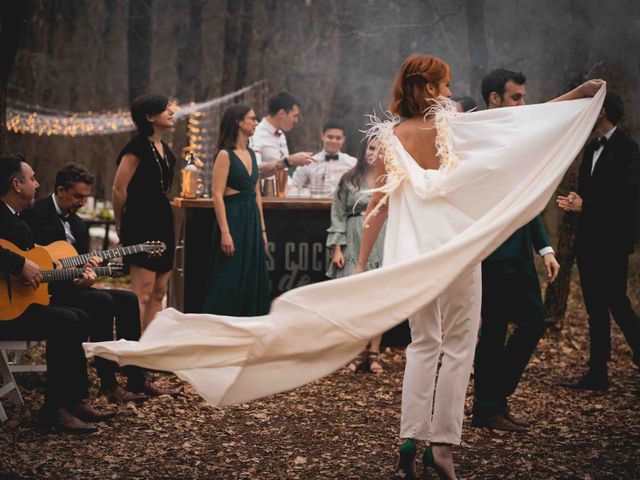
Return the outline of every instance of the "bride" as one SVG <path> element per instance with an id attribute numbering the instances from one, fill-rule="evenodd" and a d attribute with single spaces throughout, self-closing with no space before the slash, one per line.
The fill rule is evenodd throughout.
<path id="1" fill-rule="evenodd" d="M 437 249 L 457 235 L 467 218 L 456 204 L 444 200 L 444 191 L 429 200 L 437 205 L 426 212 L 423 207 L 425 196 L 432 195 L 427 189 L 439 183 L 436 175 L 455 168 L 458 160 L 450 145 L 445 125 L 436 125 L 437 111 L 454 109 L 449 86 L 452 71 L 442 59 L 426 55 L 415 55 L 406 59 L 394 81 L 390 111 L 397 119 L 375 125 L 372 134 L 380 143 L 376 165 L 377 191 L 373 194 L 366 213 L 369 227 L 363 233 L 356 274 L 364 271 L 368 258 L 382 225 L 388 221 L 384 254 L 384 267 L 407 260 Z M 434 300 L 409 317 L 412 340 L 406 351 L 406 363 L 402 395 L 400 438 L 404 440 L 399 449 L 398 473 L 405 479 L 416 478 L 416 439 L 432 444 L 423 451 L 423 466 L 434 468 L 441 478 L 454 479 L 455 475 L 451 446 L 460 444 L 466 391 L 472 365 L 480 320 L 481 300 L 481 280 L 480 265 L 476 263 L 461 274 Z M 594 95 L 603 82 L 594 79 L 555 100 L 568 100 Z M 441 366 L 438 373 L 438 362 L 442 355 Z"/>
<path id="2" fill-rule="evenodd" d="M 418 55 L 406 59 L 395 81 L 391 109 L 399 118 L 374 127 L 380 150 L 376 168 L 386 181 L 379 181 L 369 209 L 369 228 L 365 230 L 359 261 L 363 266 L 384 218 L 388 216 L 384 268 L 290 290 L 273 301 L 269 314 L 255 318 L 182 313 L 170 308 L 159 313 L 138 342 L 124 341 L 83 344 L 88 357 L 96 355 L 128 365 L 171 371 L 190 383 L 206 401 L 216 406 L 234 405 L 298 387 L 335 371 L 355 357 L 372 338 L 410 317 L 414 341 L 408 349 L 402 407 L 400 467 L 406 478 L 415 478 L 416 440 L 432 441 L 432 449 L 426 449 L 425 464 L 434 466 L 442 478 L 455 478 L 451 446 L 460 442 L 464 398 L 479 322 L 480 287 L 477 264 L 517 229 L 539 214 L 587 139 L 601 109 L 605 91 L 602 81 L 590 81 L 556 100 L 595 96 L 589 99 L 459 114 L 439 106 L 449 95 L 450 70 L 446 63 L 432 56 Z M 443 359 L 436 386 L 437 361 L 441 352 Z"/>

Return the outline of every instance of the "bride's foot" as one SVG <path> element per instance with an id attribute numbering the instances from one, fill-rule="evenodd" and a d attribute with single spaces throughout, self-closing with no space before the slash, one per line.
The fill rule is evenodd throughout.
<path id="1" fill-rule="evenodd" d="M 417 448 L 415 443 L 410 439 L 406 439 L 399 448 L 399 456 L 398 463 L 396 468 L 397 478 L 400 478 L 404 480 L 416 480 L 417 478 L 416 462 L 415 461 Z"/>
<path id="2" fill-rule="evenodd" d="M 441 480 L 455 480 L 457 479 L 454 468 L 452 450 L 450 445 L 444 444 L 435 444 L 425 449 L 423 457 L 423 465 L 425 469 L 432 468 Z"/>

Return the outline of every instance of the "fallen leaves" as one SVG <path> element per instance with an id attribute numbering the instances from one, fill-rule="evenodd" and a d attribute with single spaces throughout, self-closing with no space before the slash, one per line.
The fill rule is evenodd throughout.
<path id="1" fill-rule="evenodd" d="M 42 401 L 43 375 L 23 373 L 17 377 L 26 403 L 23 409 L 8 408 L 9 421 L 0 426 L 0 478 L 154 479 L 159 478 L 255 479 L 391 479 L 395 465 L 404 356 L 403 350 L 390 350 L 383 355 L 384 375 L 338 373 L 299 389 L 262 400 L 226 408 L 211 408 L 188 386 L 172 375 L 159 375 L 158 382 L 164 388 L 184 388 L 184 394 L 177 398 L 154 398 L 138 406 L 131 404 L 118 407 L 118 416 L 111 422 L 101 425 L 100 433 L 84 436 L 41 432 L 37 428 L 37 410 Z M 573 279 L 569 311 L 562 331 L 545 334 L 511 403 L 513 414 L 533 420 L 533 428 L 526 435 L 471 428 L 468 415 L 464 422 L 463 445 L 454 452 L 459 476 L 469 479 L 631 479 L 640 476 L 640 377 L 630 360 L 629 349 L 617 327 L 613 327 L 613 357 L 610 367 L 611 391 L 607 394 L 568 391 L 556 386 L 562 380 L 583 373 L 588 355 L 588 331 L 578 283 Z M 640 311 L 640 277 L 636 263 L 629 291 L 636 311 Z M 92 396 L 98 406 L 106 407 L 105 400 L 97 395 L 95 375 Z M 465 411 L 471 411 L 472 381 Z"/>

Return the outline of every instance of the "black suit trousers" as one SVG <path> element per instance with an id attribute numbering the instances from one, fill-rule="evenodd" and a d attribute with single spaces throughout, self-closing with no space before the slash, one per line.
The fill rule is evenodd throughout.
<path id="1" fill-rule="evenodd" d="M 544 330 L 544 313 L 539 283 L 533 260 L 529 258 L 517 258 L 482 263 L 482 322 L 476 352 L 474 374 L 474 391 L 477 399 L 491 402 L 504 400 L 514 392 Z M 510 321 L 517 324 L 507 342 L 508 328 Z"/>
<path id="2" fill-rule="evenodd" d="M 46 354 L 47 370 L 44 408 L 53 409 L 72 407 L 89 396 L 85 354 L 81 344 L 88 339 L 89 319 L 86 313 L 78 309 L 63 307 L 45 306 L 33 304 L 22 315 L 12 321 L 0 321 L 0 340 L 46 340 Z"/>
<path id="3" fill-rule="evenodd" d="M 636 363 L 640 363 L 640 322 L 633 310 L 627 294 L 628 254 L 622 253 L 614 253 L 608 252 L 604 255 L 594 249 L 579 249 L 577 253 L 577 260 L 584 300 L 589 318 L 590 336 L 590 351 L 589 368 L 598 373 L 606 373 L 611 354 L 611 335 L 610 312 L 618 324 L 633 352 Z"/>
<path id="4" fill-rule="evenodd" d="M 109 341 L 114 340 L 114 319 L 115 323 L 116 338 L 129 340 L 139 340 L 141 332 L 139 307 L 137 296 L 133 293 L 128 291 L 113 289 L 81 288 L 71 288 L 61 292 L 57 292 L 54 298 L 55 304 L 75 307 L 84 311 L 89 315 L 89 337 L 92 342 Z M 95 357 L 94 364 L 101 381 L 101 387 L 106 390 L 116 385 L 115 373 L 119 370 L 117 363 L 100 357 Z M 131 386 L 137 386 L 144 380 L 142 368 L 133 366 L 124 366 L 122 370 Z"/>

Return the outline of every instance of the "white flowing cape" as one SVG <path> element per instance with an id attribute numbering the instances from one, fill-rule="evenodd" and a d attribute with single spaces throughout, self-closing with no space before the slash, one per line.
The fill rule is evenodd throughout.
<path id="1" fill-rule="evenodd" d="M 518 229 L 541 212 L 588 137 L 603 103 L 605 92 L 604 86 L 593 98 L 482 111 L 468 114 L 445 113 L 445 123 L 438 123 L 438 129 L 447 128 L 447 138 L 459 160 L 458 165 L 448 171 L 410 170 L 403 181 L 410 181 L 421 197 L 425 218 L 432 218 L 443 200 L 458 210 L 467 221 L 451 239 L 429 253 L 376 270 L 353 276 L 306 286 L 289 291 L 274 300 L 269 314 L 261 317 L 241 318 L 202 314 L 183 314 L 173 309 L 160 311 L 138 342 L 123 340 L 83 345 L 88 357 L 98 355 L 125 365 L 133 364 L 152 369 L 171 371 L 191 384 L 206 401 L 214 405 L 232 405 L 295 388 L 331 373 L 345 364 L 364 348 L 369 339 L 391 328 L 434 299 L 462 272 L 479 262 Z"/>

